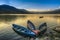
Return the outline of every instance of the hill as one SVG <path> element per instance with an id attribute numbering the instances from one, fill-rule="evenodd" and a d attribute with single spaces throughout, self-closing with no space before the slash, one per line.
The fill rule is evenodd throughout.
<path id="1" fill-rule="evenodd" d="M 18 9 L 12 6 L 6 5 L 0 5 L 0 14 L 60 14 L 60 9 L 57 9 L 52 11 L 40 12 L 31 12 L 27 10 L 23 9 Z"/>
<path id="2" fill-rule="evenodd" d="M 27 10 L 23 9 L 18 9 L 12 6 L 6 5 L 0 5 L 0 14 L 22 14 L 29 13 Z"/>

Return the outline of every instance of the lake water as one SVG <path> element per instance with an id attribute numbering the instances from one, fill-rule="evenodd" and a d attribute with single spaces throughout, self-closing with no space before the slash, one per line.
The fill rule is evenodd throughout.
<path id="1" fill-rule="evenodd" d="M 0 15 L 0 40 L 26 40 L 24 39 L 28 40 L 26 38 L 22 38 L 21 36 L 14 32 L 12 28 L 12 24 L 16 24 L 21 25 L 25 27 L 27 27 L 27 22 L 29 19 L 32 23 L 33 21 L 33 23 L 37 29 L 39 26 L 39 25 L 45 22 L 46 22 L 48 27 L 52 28 L 58 26 L 60 26 L 60 17 L 56 17 L 59 15 L 49 14 L 51 15 L 47 14 L 23 14 L 25 15 L 21 14 L 19 15 Z M 43 38 L 40 39 L 43 40 Z"/>

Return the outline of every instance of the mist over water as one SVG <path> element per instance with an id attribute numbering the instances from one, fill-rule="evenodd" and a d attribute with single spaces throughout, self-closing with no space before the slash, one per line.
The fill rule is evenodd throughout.
<path id="1" fill-rule="evenodd" d="M 48 27 L 52 28 L 58 26 L 60 26 L 59 24 L 60 22 L 60 18 L 56 17 L 56 18 L 53 16 L 49 16 L 38 14 L 29 14 L 25 15 L 0 15 L 0 40 L 25 40 L 21 38 L 21 36 L 14 32 L 12 28 L 12 24 L 23 25 L 21 26 L 27 27 L 27 22 L 28 20 L 32 21 L 36 28 L 40 27 L 38 26 L 45 22 L 47 23 Z M 44 16 L 41 18 L 39 17 Z"/>

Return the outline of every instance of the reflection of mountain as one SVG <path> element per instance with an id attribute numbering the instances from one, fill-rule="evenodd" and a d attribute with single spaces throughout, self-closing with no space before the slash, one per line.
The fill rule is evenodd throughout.
<path id="1" fill-rule="evenodd" d="M 16 20 L 18 17 L 18 19 L 21 18 L 26 18 L 28 16 L 24 15 L 18 15 L 20 16 L 14 15 L 0 15 L 0 21 L 5 22 L 10 22 Z"/>
<path id="2" fill-rule="evenodd" d="M 0 15 L 0 21 L 7 22 L 9 22 L 16 19 L 18 16 L 12 15 Z"/>
<path id="3" fill-rule="evenodd" d="M 7 5 L 0 5 L 0 14 L 23 14 L 28 13 L 28 11 L 24 9 L 18 9 L 14 7 Z"/>
<path id="4" fill-rule="evenodd" d="M 0 5 L 0 14 L 28 14 L 32 13 L 33 14 L 38 14 L 36 13 L 41 14 L 60 14 L 60 9 L 54 10 L 54 11 L 42 12 L 30 12 L 24 9 L 18 9 L 14 7 L 7 5 Z"/>

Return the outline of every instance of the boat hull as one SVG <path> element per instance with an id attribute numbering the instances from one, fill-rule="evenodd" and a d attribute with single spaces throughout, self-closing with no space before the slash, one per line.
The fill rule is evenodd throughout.
<path id="1" fill-rule="evenodd" d="M 20 35 L 26 37 L 36 37 L 36 34 L 28 29 L 24 27 L 14 24 L 13 25 L 13 30 Z"/>

